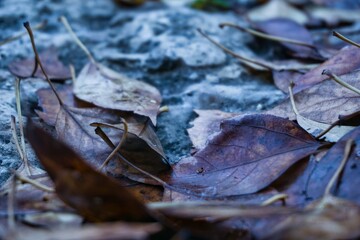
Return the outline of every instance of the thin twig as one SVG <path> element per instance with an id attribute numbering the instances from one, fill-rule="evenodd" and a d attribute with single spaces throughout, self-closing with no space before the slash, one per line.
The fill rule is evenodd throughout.
<path id="1" fill-rule="evenodd" d="M 286 194 L 277 194 L 264 201 L 261 205 L 262 206 L 268 206 L 278 201 L 282 201 L 283 206 L 284 205 L 286 204 L 286 200 L 288 197 L 288 195 Z"/>
<path id="2" fill-rule="evenodd" d="M 346 42 L 359 48 L 360 48 L 360 44 L 357 43 L 347 38 L 341 34 L 335 31 L 333 31 L 333 36 L 334 36 Z"/>
<path id="3" fill-rule="evenodd" d="M 352 91 L 360 95 L 360 90 L 353 86 L 352 86 L 349 84 L 345 82 L 340 78 L 329 70 L 328 69 L 324 69 L 322 73 L 322 75 L 326 75 L 328 76 L 341 85 L 346 88 L 347 88 Z"/>
<path id="4" fill-rule="evenodd" d="M 20 89 L 20 79 L 18 78 L 16 78 L 15 83 L 15 89 L 16 101 L 16 105 L 17 109 L 19 126 L 20 134 L 20 138 L 22 151 L 23 155 L 22 160 L 23 161 L 25 165 L 25 169 L 29 177 L 30 175 L 31 177 L 31 171 L 29 166 L 29 162 L 27 157 L 27 153 L 26 149 L 24 131 L 24 127 L 21 108 Z"/>
<path id="5" fill-rule="evenodd" d="M 90 126 L 97 127 L 106 127 L 122 130 L 123 132 L 121 139 L 119 143 L 116 147 L 109 155 L 100 167 L 99 170 L 100 171 L 105 167 L 114 156 L 120 149 L 122 147 L 126 140 L 128 132 L 128 125 L 125 119 L 122 119 L 122 121 L 123 122 L 119 123 L 124 125 L 124 129 L 122 129 L 118 127 L 111 124 L 101 123 L 91 123 Z"/>
<path id="6" fill-rule="evenodd" d="M 226 26 L 235 28 L 241 31 L 243 31 L 251 34 L 258 37 L 273 41 L 284 43 L 288 43 L 302 46 L 311 48 L 316 50 L 317 48 L 313 45 L 305 42 L 292 39 L 288 38 L 280 37 L 268 34 L 263 33 L 259 31 L 254 30 L 249 28 L 242 27 L 238 25 L 230 23 L 222 23 L 218 26 L 221 28 L 225 27 Z"/>
<path id="7" fill-rule="evenodd" d="M 337 181 L 347 162 L 351 153 L 352 148 L 354 144 L 354 140 L 352 139 L 351 139 L 347 141 L 344 150 L 344 154 L 339 166 L 329 182 L 325 190 L 324 195 L 325 196 L 331 195 L 331 190 L 334 185 Z"/>
<path id="8" fill-rule="evenodd" d="M 319 139 L 321 138 L 326 134 L 332 129 L 336 126 L 339 125 L 340 121 L 338 120 L 336 121 L 329 126 L 329 127 L 325 129 L 319 134 L 314 138 Z"/>
<path id="9" fill-rule="evenodd" d="M 198 32 L 212 43 L 216 46 L 221 49 L 225 52 L 229 54 L 238 59 L 246 64 L 251 63 L 259 66 L 268 70 L 275 70 L 271 66 L 264 63 L 259 62 L 237 54 L 229 49 L 220 44 L 214 40 L 206 34 L 200 29 L 198 29 Z"/>
<path id="10" fill-rule="evenodd" d="M 16 173 L 16 178 L 22 182 L 30 184 L 38 189 L 46 192 L 53 193 L 55 192 L 53 188 L 49 187 L 34 180 L 26 177 L 22 176 L 21 175 Z"/>
<path id="11" fill-rule="evenodd" d="M 70 63 L 69 67 L 71 75 L 71 78 L 73 82 L 73 86 L 75 84 L 76 80 L 76 74 L 74 66 L 71 64 Z"/>
<path id="12" fill-rule="evenodd" d="M 25 22 L 24 25 L 24 26 L 28 32 L 31 42 L 32 46 L 35 56 L 37 64 L 40 66 L 41 70 L 50 86 L 56 96 L 57 100 L 58 100 L 60 105 L 63 106 L 64 104 L 51 81 L 48 76 L 43 66 L 39 57 L 38 51 L 37 51 L 34 39 L 34 36 L 31 28 L 29 22 Z"/>
<path id="13" fill-rule="evenodd" d="M 15 35 L 5 39 L 4 40 L 0 42 L 0 47 L 8 43 L 16 40 L 27 34 L 27 32 L 22 32 L 20 33 L 19 33 Z M 44 21 L 40 23 L 34 27 L 33 26 L 33 30 L 37 30 L 41 29 L 45 27 L 47 23 L 47 21 Z"/>
<path id="14" fill-rule="evenodd" d="M 23 160 L 23 152 L 21 148 L 18 140 L 18 136 L 16 128 L 16 121 L 15 116 L 11 115 L 11 126 L 12 136 L 14 140 L 17 150 L 20 156 L 21 160 Z"/>
<path id="15" fill-rule="evenodd" d="M 161 107 L 160 107 L 158 111 L 158 115 L 159 114 L 166 112 L 169 112 L 170 110 L 168 105 L 166 105 Z"/>
<path id="16" fill-rule="evenodd" d="M 300 115 L 300 114 L 297 109 L 296 106 L 294 98 L 293 90 L 294 84 L 295 83 L 291 82 L 288 88 L 290 99 L 293 111 L 294 111 L 295 115 Z"/>
<path id="17" fill-rule="evenodd" d="M 76 43 L 85 53 L 89 59 L 93 64 L 96 64 L 96 62 L 89 50 L 86 47 L 81 41 L 72 29 L 69 23 L 65 17 L 63 16 L 62 15 L 59 19 L 63 24 Z"/>
<path id="18" fill-rule="evenodd" d="M 155 176 L 136 166 L 125 158 L 121 153 L 117 152 L 116 151 L 117 156 L 128 165 L 135 169 L 146 176 L 147 176 L 161 184 L 163 186 L 172 189 L 176 191 L 180 191 L 175 189 L 164 181 L 159 178 Z M 95 132 L 98 135 L 102 138 L 105 143 L 107 143 L 110 148 L 115 149 L 116 147 L 101 128 L 102 127 L 96 127 Z"/>

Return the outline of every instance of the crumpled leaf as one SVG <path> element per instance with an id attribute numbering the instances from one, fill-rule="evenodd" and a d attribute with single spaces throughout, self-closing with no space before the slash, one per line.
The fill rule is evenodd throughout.
<path id="1" fill-rule="evenodd" d="M 255 27 L 263 32 L 275 36 L 295 40 L 296 40 L 310 45 L 314 47 L 303 46 L 295 44 L 284 42 L 279 43 L 290 50 L 295 57 L 302 58 L 309 58 L 317 60 L 322 60 L 326 59 L 322 56 L 314 45 L 314 42 L 312 36 L 308 30 L 304 27 L 298 23 L 290 19 L 282 18 L 275 18 L 265 21 L 261 21 L 254 23 Z"/>
<path id="2" fill-rule="evenodd" d="M 206 143 L 209 137 L 220 130 L 220 122 L 225 119 L 239 115 L 235 113 L 229 113 L 218 110 L 193 110 L 198 116 L 194 121 L 190 123 L 194 126 L 186 130 L 187 131 L 192 142 L 194 147 L 197 149 L 200 149 L 206 146 Z"/>
<path id="3" fill-rule="evenodd" d="M 302 91 L 295 95 L 296 107 L 303 117 L 320 123 L 331 124 L 336 121 L 337 121 L 340 115 L 348 115 L 353 113 L 359 111 L 360 96 L 337 83 L 331 80 L 326 80 L 308 89 Z M 276 115 L 276 116 L 287 117 L 292 120 L 297 119 L 294 113 L 289 99 L 286 99 L 285 101 L 274 108 L 270 110 L 266 111 L 266 113 Z M 360 77 L 360 71 L 355 71 L 348 74 L 342 75 L 341 79 L 345 82 L 355 87 L 360 88 L 360 84 L 358 80 Z"/>
<path id="4" fill-rule="evenodd" d="M 269 20 L 269 19 L 282 17 L 283 18 L 287 18 L 299 23 L 299 24 L 303 24 L 307 22 L 308 18 L 306 14 L 299 10 L 293 7 L 285 1 L 281 0 L 272 0 L 265 4 L 250 10 L 250 11 L 247 15 L 251 21 L 260 21 Z"/>
<path id="5" fill-rule="evenodd" d="M 62 80 L 71 79 L 71 74 L 69 68 L 63 65 L 58 58 L 57 52 L 55 48 L 50 48 L 39 54 L 39 56 L 43 64 L 45 70 L 50 80 L 58 80 L 58 81 Z M 33 58 L 23 60 L 17 60 L 10 63 L 8 67 L 10 72 L 14 75 L 20 78 L 38 77 L 39 78 L 46 79 L 39 66 L 34 75 L 35 76 L 31 76 L 35 66 L 35 59 Z"/>
<path id="6" fill-rule="evenodd" d="M 121 220 L 146 222 L 153 220 L 146 207 L 142 204 L 134 197 L 127 190 L 114 180 L 101 173 L 96 171 L 82 159 L 72 150 L 60 141 L 56 140 L 50 135 L 43 130 L 31 123 L 27 127 L 27 136 L 33 148 L 41 163 L 54 183 L 56 192 L 60 199 L 75 210 L 86 219 L 90 221 L 97 222 Z"/>
<path id="7" fill-rule="evenodd" d="M 74 84 L 74 94 L 80 99 L 104 108 L 125 111 L 133 112 L 140 115 L 149 117 L 155 126 L 156 124 L 156 119 L 162 98 L 158 90 L 154 87 L 144 82 L 129 78 L 102 65 L 97 63 L 87 63 L 78 76 Z"/>
<path id="8" fill-rule="evenodd" d="M 322 144 L 318 142 L 310 135 L 293 122 L 285 119 L 269 115 L 258 114 L 235 117 L 228 119 L 222 122 L 221 127 L 221 132 L 215 136 L 210 140 L 205 148 L 197 152 L 193 157 L 182 159 L 178 164 L 174 166 L 172 175 L 168 182 L 169 185 L 184 189 L 190 194 L 204 196 L 219 197 L 253 193 L 263 189 L 276 179 L 297 161 L 306 157 L 317 150 Z"/>
<path id="9" fill-rule="evenodd" d="M 359 68 L 360 68 L 360 49 L 354 46 L 347 46 L 340 50 L 337 54 L 326 61 L 322 64 L 310 71 L 305 74 L 294 82 L 295 83 L 294 92 L 295 94 L 299 92 L 325 80 L 330 78 L 326 75 L 322 75 L 323 70 L 326 69 L 330 70 L 333 73 L 337 75 L 341 75 L 349 73 Z"/>
<path id="10" fill-rule="evenodd" d="M 107 146 L 99 136 L 95 134 L 94 128 L 89 125 L 94 122 L 103 122 L 113 124 L 121 123 L 122 119 L 126 119 L 129 127 L 129 132 L 120 153 L 127 158 L 126 159 L 145 170 L 153 174 L 168 170 L 168 164 L 163 160 L 165 156 L 160 142 L 156 135 L 152 124 L 147 117 L 138 116 L 129 113 L 98 108 L 78 100 L 74 96 L 70 86 L 66 86 L 58 89 L 59 94 L 66 106 L 67 110 L 61 108 L 56 98 L 50 89 L 42 89 L 38 91 L 39 100 L 39 104 L 44 110 L 35 112 L 49 125 L 55 127 L 58 139 L 66 143 L 89 163 L 95 167 L 99 167 L 110 153 L 112 149 Z M 125 175 L 133 180 L 142 182 L 146 181 L 143 176 L 137 171 L 126 171 L 130 168 L 123 163 L 117 160 L 115 164 L 109 166 L 107 169 L 110 173 L 117 175 Z M 118 130 L 110 130 L 106 132 L 115 145 L 119 142 L 123 132 Z"/>
<path id="11" fill-rule="evenodd" d="M 332 127 L 332 124 L 328 124 L 314 121 L 310 119 L 303 117 L 296 107 L 296 105 L 293 94 L 292 87 L 289 88 L 290 99 L 292 106 L 292 108 L 296 116 L 296 120 L 299 125 L 309 133 L 313 135 L 315 137 L 324 139 L 327 141 L 332 142 L 336 142 L 345 135 L 349 132 L 353 130 L 354 128 L 353 126 L 349 126 L 337 124 L 339 125 L 335 127 Z M 351 114 L 350 119 L 353 117 Z M 349 118 L 349 116 L 346 117 Z"/>

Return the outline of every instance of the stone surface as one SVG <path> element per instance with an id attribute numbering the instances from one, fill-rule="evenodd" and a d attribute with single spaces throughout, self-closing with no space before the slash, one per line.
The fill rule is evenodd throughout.
<path id="1" fill-rule="evenodd" d="M 22 22 L 27 20 L 34 25 L 44 20 L 48 20 L 48 27 L 34 33 L 39 50 L 53 45 L 58 48 L 60 57 L 66 65 L 73 64 L 78 74 L 87 61 L 85 54 L 76 46 L 57 19 L 61 14 L 66 16 L 79 36 L 92 52 L 98 61 L 129 76 L 152 84 L 159 89 L 163 97 L 163 105 L 169 105 L 170 111 L 159 116 L 157 131 L 166 153 L 171 162 L 176 162 L 182 157 L 190 154 L 191 143 L 186 132 L 190 121 L 197 117 L 192 109 L 219 109 L 232 112 L 249 111 L 257 111 L 270 106 L 284 97 L 268 80 L 269 76 L 250 73 L 234 59 L 226 55 L 198 34 L 196 29 L 200 28 L 233 50 L 250 51 L 246 48 L 251 44 L 252 38 L 239 32 L 229 29 L 222 30 L 217 27 L 220 22 L 240 22 L 241 18 L 231 13 L 209 13 L 197 11 L 184 6 L 150 3 L 135 9 L 126 9 L 117 7 L 110 1 L 99 1 L 93 0 L 83 1 L 57 0 L 49 1 L 24 0 L 20 1 L 4 0 L 0 2 L 0 26 L 2 30 L 2 39 L 23 31 Z M 0 47 L 0 98 L 0 137 L 0 184 L 10 176 L 10 169 L 15 169 L 21 164 L 10 133 L 10 114 L 16 114 L 14 96 L 14 78 L 7 70 L 8 63 L 16 59 L 33 56 L 30 43 L 26 35 L 20 39 Z M 45 85 L 38 80 L 25 80 L 22 88 L 24 112 L 32 115 L 36 102 L 35 89 Z M 36 161 L 31 154 L 31 160 Z"/>

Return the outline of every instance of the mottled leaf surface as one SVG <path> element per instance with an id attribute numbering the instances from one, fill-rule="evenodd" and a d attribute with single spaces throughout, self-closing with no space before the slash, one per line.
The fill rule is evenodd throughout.
<path id="1" fill-rule="evenodd" d="M 348 115 L 353 113 L 359 111 L 360 97 L 359 95 L 344 87 L 334 81 L 329 79 L 318 84 L 297 94 L 295 96 L 296 107 L 302 116 L 317 122 L 330 124 L 338 120 L 339 116 L 344 115 Z M 297 119 L 292 109 L 291 104 L 289 99 L 286 99 L 285 101 L 267 112 L 267 113 L 283 117 L 287 117 L 290 119 Z M 358 79 L 360 79 L 360 71 L 354 71 L 340 76 L 343 81 L 355 87 L 360 88 L 360 83 Z"/>
<path id="2" fill-rule="evenodd" d="M 221 132 L 213 137 L 208 143 L 206 147 L 198 152 L 192 157 L 183 159 L 174 167 L 172 176 L 168 183 L 178 188 L 184 188 L 191 194 L 216 197 L 254 193 L 264 188 L 276 179 L 293 164 L 314 152 L 322 145 L 313 138 L 313 137 L 293 122 L 285 119 L 269 115 L 259 114 L 255 114 L 236 117 L 223 121 L 221 125 Z"/>
<path id="3" fill-rule="evenodd" d="M 297 93 L 312 86 L 325 80 L 330 78 L 326 75 L 322 75 L 323 70 L 328 69 L 333 73 L 337 75 L 342 75 L 353 71 L 360 68 L 360 49 L 354 46 L 347 46 L 342 49 L 335 55 L 317 67 L 305 74 L 301 77 L 295 81 L 294 93 Z"/>
<path id="4" fill-rule="evenodd" d="M 161 96 L 158 90 L 154 87 L 144 82 L 129 78 L 102 65 L 98 64 L 88 63 L 81 71 L 74 85 L 74 94 L 80 99 L 104 108 L 132 112 L 140 115 L 149 117 L 155 126 L 156 124 L 156 119 L 161 101 Z"/>
<path id="5" fill-rule="evenodd" d="M 42 89 L 38 91 L 39 103 L 43 110 L 36 113 L 48 124 L 55 127 L 56 133 L 58 138 L 69 145 L 89 163 L 96 167 L 100 166 L 112 150 L 99 136 L 95 134 L 94 128 L 89 125 L 94 122 L 100 122 L 112 124 L 120 123 L 124 118 L 127 122 L 130 129 L 123 147 L 120 151 L 128 160 L 147 171 L 154 174 L 168 169 L 168 165 L 163 161 L 165 157 L 161 144 L 155 132 L 151 121 L 146 117 L 138 116 L 124 112 L 113 110 L 109 110 L 92 106 L 75 98 L 69 86 L 58 89 L 61 97 L 67 106 L 65 108 L 61 108 L 56 98 L 50 89 Z M 128 167 L 117 159 L 115 164 L 109 166 L 108 171 L 113 174 L 120 175 L 125 175 L 134 180 L 144 182 L 143 175 L 136 171 L 126 171 Z M 114 144 L 118 144 L 124 131 L 111 129 L 105 131 Z"/>
<path id="6" fill-rule="evenodd" d="M 45 70 L 48 76 L 51 80 L 65 80 L 71 78 L 71 74 L 69 68 L 63 65 L 58 58 L 57 52 L 55 48 L 50 48 L 45 51 L 39 54 L 41 60 Z M 10 63 L 8 67 L 10 72 L 16 76 L 20 78 L 38 77 L 39 78 L 46 79 L 39 66 L 34 75 L 35 76 L 31 76 L 35 66 L 35 62 L 34 57 L 29 59 L 19 60 Z"/>

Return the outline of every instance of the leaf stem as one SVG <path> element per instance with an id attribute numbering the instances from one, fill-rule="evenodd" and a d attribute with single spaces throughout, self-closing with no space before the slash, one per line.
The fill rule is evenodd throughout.
<path id="1" fill-rule="evenodd" d="M 119 143 L 116 147 L 109 155 L 100 167 L 99 170 L 100 171 L 105 167 L 114 156 L 120 149 L 123 145 L 126 140 L 128 132 L 128 125 L 125 119 L 122 119 L 122 121 L 123 122 L 119 123 L 124 125 L 124 129 L 122 129 L 114 125 L 105 123 L 91 123 L 90 126 L 99 127 L 106 127 L 113 128 L 118 130 L 122 130 L 123 132 L 121 139 Z"/>
<path id="2" fill-rule="evenodd" d="M 288 88 L 290 99 L 293 111 L 294 111 L 295 115 L 300 115 L 300 113 L 299 113 L 295 103 L 293 91 L 294 84 L 291 80 L 291 82 Z"/>
<path id="3" fill-rule="evenodd" d="M 11 128 L 12 136 L 15 142 L 16 148 L 20 156 L 20 157 L 22 161 L 24 157 L 23 156 L 23 152 L 20 146 L 18 139 L 16 127 L 16 120 L 15 116 L 11 115 Z"/>
<path id="4" fill-rule="evenodd" d="M 22 152 L 23 154 L 22 159 L 25 165 L 26 173 L 27 171 L 28 176 L 31 176 L 31 172 L 28 161 L 26 148 L 25 141 L 24 131 L 24 127 L 21 108 L 20 89 L 20 79 L 18 78 L 16 78 L 15 82 L 15 86 L 16 104 L 18 116 L 19 127 L 20 133 L 20 137 Z"/>
<path id="5" fill-rule="evenodd" d="M 262 206 L 268 206 L 278 201 L 282 201 L 282 204 L 285 205 L 286 205 L 286 200 L 288 197 L 288 195 L 286 194 L 277 194 L 264 201 L 261 205 Z"/>
<path id="6" fill-rule="evenodd" d="M 66 17 L 62 16 L 58 19 L 63 23 L 64 26 L 72 37 L 75 42 L 85 53 L 89 59 L 93 64 L 96 64 L 96 62 L 92 55 L 88 49 L 81 41 L 75 33 L 71 27 Z"/>
<path id="7" fill-rule="evenodd" d="M 157 177 L 151 174 L 136 166 L 125 158 L 121 153 L 117 152 L 116 151 L 117 156 L 128 165 L 132 167 L 141 173 L 160 183 L 163 187 L 167 187 L 171 189 L 173 189 L 173 187 L 169 185 L 164 181 Z M 113 149 L 117 148 L 116 147 L 102 129 L 98 126 L 95 130 L 95 133 L 101 137 L 105 143 L 107 143 L 109 147 L 110 147 Z"/>
<path id="8" fill-rule="evenodd" d="M 41 190 L 46 192 L 53 193 L 55 192 L 53 188 L 49 187 L 34 180 L 20 175 L 21 174 L 15 173 L 16 178 L 22 182 L 30 184 L 35 187 Z"/>
<path id="9" fill-rule="evenodd" d="M 26 29 L 30 38 L 32 46 L 35 56 L 36 61 L 34 62 L 39 65 L 41 70 L 50 86 L 56 96 L 57 100 L 58 100 L 60 105 L 63 106 L 64 104 L 51 81 L 48 76 L 42 64 L 37 50 L 36 47 L 34 39 L 34 36 L 31 28 L 29 22 L 26 22 L 25 21 L 24 26 Z"/>
<path id="10" fill-rule="evenodd" d="M 326 75 L 328 76 L 341 85 L 346 88 L 347 88 L 352 91 L 360 95 L 360 90 L 353 86 L 352 86 L 349 84 L 345 82 L 340 78 L 329 70 L 328 69 L 324 69 L 322 73 L 322 75 Z"/>
<path id="11" fill-rule="evenodd" d="M 317 48 L 313 45 L 305 42 L 292 39 L 283 37 L 280 37 L 268 34 L 248 28 L 242 27 L 238 25 L 230 23 L 223 23 L 219 24 L 219 27 L 222 28 L 226 26 L 235 28 L 241 31 L 243 31 L 258 37 L 273 41 L 284 43 L 288 43 L 302 46 L 311 48 L 316 50 Z"/>
<path id="12" fill-rule="evenodd" d="M 346 143 L 344 150 L 344 154 L 339 166 L 329 182 L 325 190 L 324 195 L 325 196 L 332 195 L 331 193 L 331 189 L 338 180 L 338 179 L 346 164 L 349 158 L 352 148 L 354 144 L 354 140 L 353 139 L 349 139 Z"/>
<path id="13" fill-rule="evenodd" d="M 333 31 L 333 36 L 334 36 L 346 42 L 359 48 L 360 48 L 360 44 L 357 43 L 353 41 L 348 38 L 347 38 L 341 34 L 335 31 Z"/>

